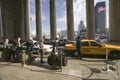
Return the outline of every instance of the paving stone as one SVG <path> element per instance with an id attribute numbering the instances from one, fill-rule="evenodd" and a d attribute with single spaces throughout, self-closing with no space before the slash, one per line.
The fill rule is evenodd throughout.
<path id="1" fill-rule="evenodd" d="M 45 62 L 44 64 L 40 64 L 39 62 L 34 62 L 30 65 L 25 66 L 27 67 L 22 67 L 20 63 L 3 62 L 0 62 L 0 80 L 83 80 L 81 79 L 86 80 L 109 80 L 107 79 L 112 80 L 116 80 L 120 78 L 117 74 L 116 71 L 111 72 L 106 74 L 105 71 L 102 71 L 102 67 L 106 66 L 105 65 L 105 61 L 104 63 L 105 60 L 101 59 L 95 59 L 87 58 L 83 58 L 83 60 L 71 59 L 68 60 L 68 65 L 62 68 L 62 72 L 60 72 L 60 69 L 54 70 L 51 68 L 51 66 L 46 63 L 47 62 L 46 60 L 48 59 L 45 59 Z M 120 62 L 116 63 L 118 64 L 118 70 L 120 70 Z"/>

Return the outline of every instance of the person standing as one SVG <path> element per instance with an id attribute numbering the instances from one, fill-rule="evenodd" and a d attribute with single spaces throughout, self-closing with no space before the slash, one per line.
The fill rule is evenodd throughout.
<path id="1" fill-rule="evenodd" d="M 10 40 L 6 38 L 4 42 L 4 51 L 3 55 L 4 59 L 10 61 L 15 60 L 15 53 L 12 49 L 12 46 L 10 46 L 9 41 Z"/>
<path id="2" fill-rule="evenodd" d="M 81 48 L 81 43 L 80 36 L 78 36 L 76 42 L 76 48 L 78 55 L 77 57 L 78 59 L 82 59 Z"/>
<path id="3" fill-rule="evenodd" d="M 53 54 L 56 54 L 58 50 L 58 38 L 55 38 L 54 42 L 53 40 Z"/>
<path id="4" fill-rule="evenodd" d="M 9 49 L 9 39 L 6 38 L 4 41 L 3 45 L 4 51 L 2 54 L 2 57 L 5 58 L 3 59 L 7 61 L 11 60 L 11 55 Z"/>
<path id="5" fill-rule="evenodd" d="M 9 48 L 9 39 L 6 38 L 4 42 L 4 48 L 5 50 Z"/>
<path id="6" fill-rule="evenodd" d="M 34 47 L 33 38 L 31 36 L 27 42 L 27 47 L 28 59 L 28 63 L 31 63 L 33 55 L 32 57 L 32 55 L 33 45 Z"/>
<path id="7" fill-rule="evenodd" d="M 20 56 L 21 44 L 21 38 L 19 36 L 16 41 L 16 61 L 19 62 L 20 60 Z"/>

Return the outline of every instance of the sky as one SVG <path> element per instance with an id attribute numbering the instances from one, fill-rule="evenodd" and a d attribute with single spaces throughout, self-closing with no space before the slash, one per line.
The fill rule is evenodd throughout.
<path id="1" fill-rule="evenodd" d="M 66 30 L 67 28 L 66 12 L 66 0 L 56 0 L 56 22 L 57 32 L 58 32 L 62 30 Z M 73 0 L 74 17 L 74 30 L 77 30 L 78 28 L 78 26 L 81 20 L 85 21 L 84 22 L 85 27 L 86 25 L 86 0 Z M 47 34 L 48 36 L 50 33 L 50 14 L 49 10 L 50 12 L 49 8 L 50 4 L 49 6 L 49 0 L 42 0 L 42 28 L 43 34 Z M 31 27 L 31 31 L 34 35 L 36 31 L 36 23 L 35 8 L 35 0 L 30 0 L 30 15 L 31 19 L 30 23 Z M 107 23 L 107 27 L 109 26 L 108 23 L 108 18 L 109 20 L 108 15 L 108 9 L 109 3 L 108 5 L 109 1 L 108 3 L 109 0 L 93 0 L 95 1 L 94 5 L 96 5 L 97 2 L 105 1 L 106 3 L 107 8 L 106 6 Z"/>

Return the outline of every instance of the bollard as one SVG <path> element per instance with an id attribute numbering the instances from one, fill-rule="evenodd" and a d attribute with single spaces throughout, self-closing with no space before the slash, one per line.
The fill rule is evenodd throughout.
<path id="1" fill-rule="evenodd" d="M 60 50 L 60 54 L 61 62 L 61 66 L 60 64 L 61 71 L 62 73 L 62 63 L 63 65 L 62 61 L 63 63 L 62 58 L 62 52 Z"/>
<path id="2" fill-rule="evenodd" d="M 25 50 L 22 50 L 22 62 L 21 63 L 22 67 L 26 67 L 26 55 Z"/>
<path id="3" fill-rule="evenodd" d="M 106 60 L 108 60 L 108 49 L 106 49 Z"/>
<path id="4" fill-rule="evenodd" d="M 106 61 L 108 61 L 108 49 L 106 49 Z M 108 73 L 108 69 L 109 69 L 107 62 L 106 63 L 106 73 Z"/>
<path id="5" fill-rule="evenodd" d="M 120 60 L 116 60 L 116 67 L 117 75 L 119 76 L 119 80 L 120 80 L 119 70 L 117 62 Z"/>

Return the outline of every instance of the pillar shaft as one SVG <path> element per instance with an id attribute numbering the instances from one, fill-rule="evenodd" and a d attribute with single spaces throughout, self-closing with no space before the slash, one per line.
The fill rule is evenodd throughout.
<path id="1" fill-rule="evenodd" d="M 86 0 L 86 10 L 87 24 L 87 38 L 90 39 L 94 39 L 95 37 L 94 33 L 95 35 L 95 27 L 94 29 L 95 25 L 94 27 L 95 23 L 95 22 L 94 18 L 95 20 L 94 16 L 95 18 L 94 13 L 94 0 Z"/>
<path id="2" fill-rule="evenodd" d="M 114 41 L 115 42 L 119 41 L 120 43 L 120 35 L 119 37 L 120 33 L 120 21 L 119 23 L 120 19 L 120 9 L 119 11 L 120 7 L 119 3 L 120 5 L 120 0 L 109 0 L 109 21 L 110 19 L 109 24 L 109 28 L 110 34 L 109 32 L 110 36 L 110 41 Z"/>
<path id="3" fill-rule="evenodd" d="M 2 23 L 1 12 L 1 0 L 0 1 L 0 41 L 2 37 Z"/>
<path id="4" fill-rule="evenodd" d="M 2 13 L 1 11 L 2 15 L 2 22 L 3 34 L 3 38 L 7 38 L 12 39 L 13 38 L 14 30 L 14 23 L 13 25 L 14 21 L 13 15 L 14 17 L 13 12 L 14 14 L 13 8 L 13 0 L 1 0 L 2 1 L 1 8 Z"/>
<path id="5" fill-rule="evenodd" d="M 21 37 L 24 41 L 25 39 L 25 35 L 24 22 L 24 0 L 14 0 L 14 4 L 18 5 L 16 7 L 15 5 L 13 9 L 14 11 L 14 37 Z"/>
<path id="6" fill-rule="evenodd" d="M 73 7 L 73 0 L 66 0 L 67 12 L 67 36 L 68 40 L 73 40 L 74 38 L 74 20 Z"/>
<path id="7" fill-rule="evenodd" d="M 20 20 L 21 24 L 21 37 L 24 41 L 25 39 L 25 27 L 24 23 L 25 25 L 24 20 L 24 0 L 20 0 L 22 1 L 21 6 L 21 11 L 20 9 L 21 13 L 21 22 Z"/>
<path id="8" fill-rule="evenodd" d="M 29 39 L 30 35 L 30 23 L 29 10 L 29 1 L 31 0 L 24 0 L 24 18 L 25 30 L 26 40 Z"/>
<path id="9" fill-rule="evenodd" d="M 56 37 L 56 0 L 50 0 L 50 27 L 51 39 L 55 39 Z"/>
<path id="10" fill-rule="evenodd" d="M 6 38 L 13 39 L 19 36 L 24 40 L 25 40 L 25 35 L 24 20 L 24 0 L 9 0 L 11 1 L 7 0 L 2 0 L 1 9 L 2 13 L 1 11 L 2 15 L 2 26 L 3 30 L 2 28 L 3 32 L 3 37 Z"/>
<path id="11" fill-rule="evenodd" d="M 42 0 L 36 0 L 36 31 L 37 35 L 37 39 L 38 41 L 41 35 L 42 37 Z"/>

